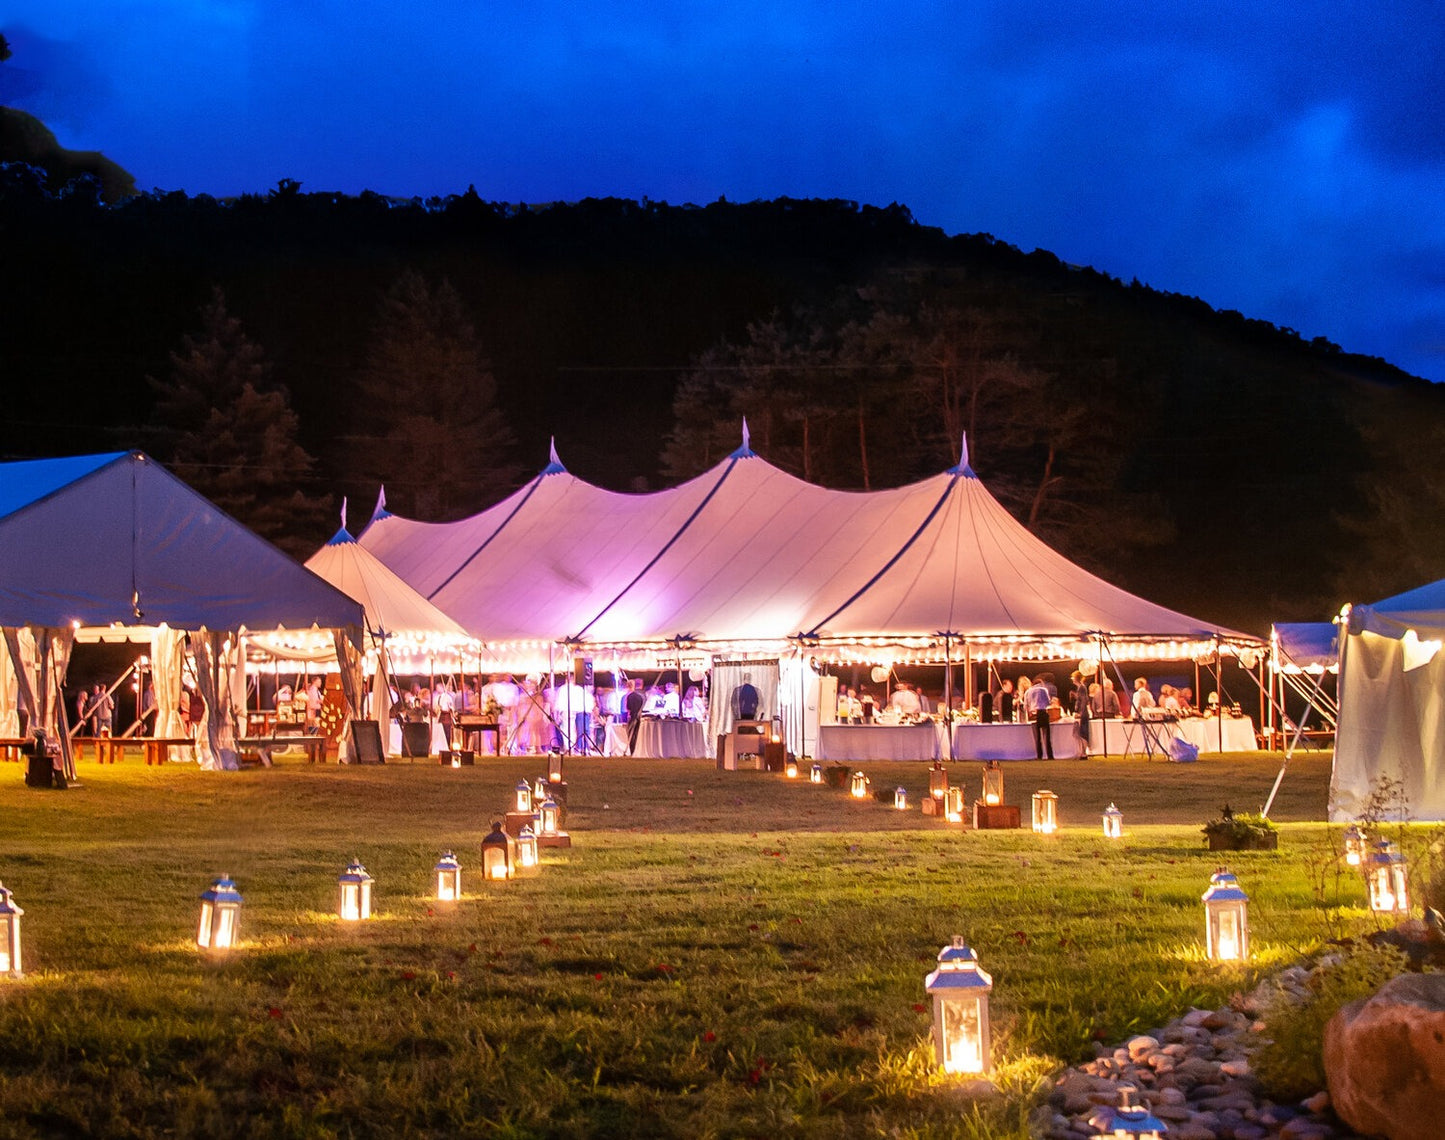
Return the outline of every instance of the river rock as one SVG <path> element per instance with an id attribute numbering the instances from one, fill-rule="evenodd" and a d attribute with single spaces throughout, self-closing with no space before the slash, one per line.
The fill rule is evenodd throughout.
<path id="1" fill-rule="evenodd" d="M 1406 974 L 1386 982 L 1374 996 L 1342 1007 L 1326 1028 L 1323 1059 L 1332 1106 L 1339 1117 L 1356 1131 L 1397 1140 L 1437 1140 L 1445 1114 L 1445 975 Z"/>

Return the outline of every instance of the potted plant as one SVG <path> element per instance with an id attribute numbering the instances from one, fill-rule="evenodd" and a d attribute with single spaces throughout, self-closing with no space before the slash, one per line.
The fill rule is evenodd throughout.
<path id="1" fill-rule="evenodd" d="M 840 764 L 831 764 L 824 768 L 824 780 L 828 786 L 837 789 L 847 789 L 853 771 L 849 766 Z"/>
<path id="2" fill-rule="evenodd" d="M 1264 816 L 1250 813 L 1234 813 L 1228 805 L 1224 805 L 1218 818 L 1208 821 L 1202 831 L 1210 850 L 1276 850 L 1278 846 L 1278 832 L 1274 824 Z"/>

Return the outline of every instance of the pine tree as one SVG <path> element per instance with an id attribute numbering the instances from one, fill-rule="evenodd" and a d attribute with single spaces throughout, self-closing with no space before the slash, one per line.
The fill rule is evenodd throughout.
<path id="1" fill-rule="evenodd" d="M 496 383 L 458 293 L 445 280 L 433 289 L 421 275 L 409 269 L 389 288 L 382 300 L 375 331 L 358 378 L 360 432 L 357 451 L 363 473 L 385 485 L 389 504 L 400 514 L 433 520 L 451 519 L 480 510 L 514 489 L 520 469 L 510 460 L 515 440 L 501 412 L 495 407 Z"/>
<path id="2" fill-rule="evenodd" d="M 313 476 L 315 461 L 298 442 L 299 421 L 284 390 L 273 383 L 264 350 L 247 336 L 240 321 L 228 313 L 223 291 L 218 286 L 201 314 L 201 332 L 183 336 L 180 349 L 170 353 L 171 370 L 165 379 L 149 378 L 156 395 L 155 416 L 164 442 L 159 450 L 173 472 L 227 513 L 297 558 L 307 557 L 323 541 L 331 510 L 330 496 L 313 496 L 305 490 Z"/>

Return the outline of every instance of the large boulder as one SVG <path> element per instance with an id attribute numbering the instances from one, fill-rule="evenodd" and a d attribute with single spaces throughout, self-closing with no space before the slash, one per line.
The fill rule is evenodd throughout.
<path id="1" fill-rule="evenodd" d="M 1445 975 L 1407 974 L 1388 981 L 1374 996 L 1345 1005 L 1326 1026 L 1323 1060 L 1332 1104 L 1339 1117 L 1357 1132 L 1400 1140 L 1438 1140 L 1445 1122 Z"/>

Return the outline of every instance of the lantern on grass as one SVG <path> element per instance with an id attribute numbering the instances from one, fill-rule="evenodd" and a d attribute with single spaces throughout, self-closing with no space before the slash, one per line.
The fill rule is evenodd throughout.
<path id="1" fill-rule="evenodd" d="M 437 890 L 436 897 L 438 901 L 458 901 L 461 897 L 461 868 L 459 862 L 451 851 L 446 851 L 434 868 L 437 878 Z"/>
<path id="2" fill-rule="evenodd" d="M 981 1074 L 988 1071 L 990 1063 L 989 995 L 992 989 L 991 977 L 980 969 L 976 955 L 957 934 L 938 954 L 938 968 L 926 977 L 925 987 L 932 1000 L 933 1030 L 936 1060 L 944 1072 L 954 1074 Z"/>
<path id="3" fill-rule="evenodd" d="M 1391 840 L 1380 839 L 1364 861 L 1370 909 L 1376 913 L 1409 915 L 1409 906 L 1406 859 Z"/>
<path id="4" fill-rule="evenodd" d="M 548 782 L 546 776 L 537 776 L 533 791 L 534 811 L 536 805 L 540 805 L 542 801 L 548 798 Z"/>
<path id="5" fill-rule="evenodd" d="M 339 897 L 338 910 L 339 917 L 347 922 L 368 919 L 371 915 L 372 889 L 374 881 L 359 861 L 353 860 L 338 878 Z"/>
<path id="6" fill-rule="evenodd" d="M 1031 802 L 1032 806 L 1032 830 L 1037 834 L 1051 835 L 1057 831 L 1057 795 L 1050 790 L 1039 790 L 1033 794 Z"/>
<path id="7" fill-rule="evenodd" d="M 907 789 L 903 786 L 898 786 L 895 790 L 893 798 L 893 805 L 896 810 L 904 811 L 908 809 L 907 798 Z"/>
<path id="8" fill-rule="evenodd" d="M 854 770 L 851 777 L 851 795 L 855 798 L 865 798 L 868 794 L 869 779 L 862 770 Z"/>
<path id="9" fill-rule="evenodd" d="M 523 779 L 515 788 L 515 811 L 523 813 L 527 813 L 533 811 L 533 800 L 531 786 Z"/>
<path id="10" fill-rule="evenodd" d="M 935 761 L 929 770 L 929 795 L 934 799 L 940 801 L 945 798 L 949 786 L 947 770 L 941 761 Z"/>
<path id="11" fill-rule="evenodd" d="M 540 834 L 547 836 L 553 836 L 559 834 L 560 824 L 560 810 L 556 801 L 547 795 L 540 805 Z"/>
<path id="12" fill-rule="evenodd" d="M 796 779 L 799 773 L 798 764 L 796 758 L 790 755 L 786 760 L 784 769 L 786 778 L 791 779 Z"/>
<path id="13" fill-rule="evenodd" d="M 944 815 L 945 821 L 951 823 L 964 823 L 964 791 L 962 785 L 953 785 L 946 790 Z"/>
<path id="14" fill-rule="evenodd" d="M 1240 888 L 1236 876 L 1221 867 L 1211 878 L 1210 886 L 1201 898 L 1205 907 L 1207 946 L 1207 956 L 1214 961 L 1244 961 L 1249 955 L 1249 934 L 1247 916 L 1248 895 Z"/>
<path id="15" fill-rule="evenodd" d="M 230 877 L 224 873 L 200 896 L 201 904 L 197 943 L 198 948 L 213 951 L 226 951 L 234 947 L 242 897 Z"/>
<path id="16" fill-rule="evenodd" d="M 1151 1114 L 1147 1108 L 1137 1102 L 1137 1091 L 1133 1086 L 1121 1085 L 1119 1089 L 1120 1104 L 1114 1107 L 1100 1107 L 1090 1119 L 1090 1125 L 1096 1130 L 1091 1140 L 1161 1140 L 1168 1127 Z"/>
<path id="17" fill-rule="evenodd" d="M 1118 839 L 1122 837 L 1122 813 L 1112 801 L 1102 814 L 1104 837 L 1111 839 Z"/>
<path id="18" fill-rule="evenodd" d="M 536 834 L 529 825 L 522 825 L 516 840 L 516 865 L 514 870 L 515 874 L 533 874 L 540 868 L 539 849 Z"/>
<path id="19" fill-rule="evenodd" d="M 1002 769 L 995 761 L 986 762 L 983 770 L 982 797 L 984 804 L 988 806 L 996 806 L 1002 804 L 1004 799 L 1004 782 Z"/>
<path id="20" fill-rule="evenodd" d="M 11 891 L 0 884 L 0 973 L 19 978 L 22 972 L 20 929 L 20 919 L 24 912 L 18 905 L 14 904 Z"/>
<path id="21" fill-rule="evenodd" d="M 504 880 L 510 878 L 513 872 L 512 849 L 512 839 L 504 832 L 501 822 L 494 822 L 491 831 L 481 842 L 482 870 L 484 878 L 491 880 Z"/>
<path id="22" fill-rule="evenodd" d="M 1351 824 L 1345 828 L 1343 837 L 1345 861 L 1347 865 L 1357 867 L 1362 865 L 1366 851 L 1366 839 L 1363 829 L 1356 825 Z"/>
<path id="23" fill-rule="evenodd" d="M 824 781 L 822 764 L 818 762 L 814 762 L 811 767 L 809 781 L 814 784 L 822 784 Z"/>

